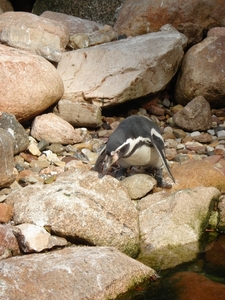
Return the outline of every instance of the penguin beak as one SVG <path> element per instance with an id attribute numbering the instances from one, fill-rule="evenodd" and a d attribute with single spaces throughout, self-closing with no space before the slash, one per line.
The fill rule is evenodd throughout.
<path id="1" fill-rule="evenodd" d="M 117 152 L 111 152 L 112 155 L 110 156 L 106 156 L 106 158 L 104 162 L 103 168 L 103 172 L 107 171 L 110 167 L 112 165 L 119 159 L 119 156 Z"/>

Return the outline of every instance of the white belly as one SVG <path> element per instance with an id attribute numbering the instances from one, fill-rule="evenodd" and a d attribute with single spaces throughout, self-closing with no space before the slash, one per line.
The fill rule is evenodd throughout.
<path id="1" fill-rule="evenodd" d="M 139 166 L 152 167 L 156 167 L 158 168 L 162 166 L 162 161 L 158 153 L 154 147 L 152 147 L 150 148 L 144 145 L 142 147 L 137 149 L 130 157 L 124 158 L 119 159 L 118 162 L 119 165 L 125 168 L 127 168 L 131 166 Z"/>

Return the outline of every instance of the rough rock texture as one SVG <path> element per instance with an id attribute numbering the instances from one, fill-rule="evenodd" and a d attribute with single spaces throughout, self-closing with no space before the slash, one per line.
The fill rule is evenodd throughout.
<path id="1" fill-rule="evenodd" d="M 213 209 L 214 201 L 220 197 L 220 191 L 212 187 L 205 188 L 188 189 L 180 191 L 172 194 L 168 197 L 157 201 L 152 200 L 147 208 L 140 212 L 139 218 L 141 243 L 141 251 L 137 259 L 148 265 L 150 265 L 157 270 L 172 268 L 182 263 L 190 261 L 196 258 L 202 246 L 200 241 L 205 228 L 207 227 L 211 210 Z"/>
<path id="2" fill-rule="evenodd" d="M 80 130 L 75 130 L 72 125 L 69 124 L 69 123 L 58 116 L 52 113 L 47 113 L 49 114 L 43 114 L 39 116 L 36 117 L 33 123 L 31 130 L 31 135 L 39 141 L 41 140 L 45 140 L 51 143 L 72 144 L 81 142 L 84 139 L 82 138 Z"/>
<path id="3" fill-rule="evenodd" d="M 13 139 L 10 133 L 9 133 L 5 130 L 0 128 L 0 154 L 1 152 L 0 159 L 0 188 L 2 188 L 8 186 L 15 180 L 15 176 L 13 171 L 14 165 L 13 157 L 14 155 L 14 150 Z"/>
<path id="4" fill-rule="evenodd" d="M 61 237 L 53 236 L 48 233 L 45 229 L 39 226 L 37 226 L 33 224 L 24 223 L 19 225 L 15 226 L 14 234 L 15 234 L 18 240 L 20 247 L 25 253 L 40 252 L 47 249 L 50 249 L 56 246 L 66 246 L 67 244 L 67 240 Z"/>
<path id="5" fill-rule="evenodd" d="M 9 222 L 9 221 L 12 217 L 13 216 L 12 207 L 11 205 L 7 205 L 6 203 L 0 203 L 0 223 L 5 223 Z"/>
<path id="6" fill-rule="evenodd" d="M 146 174 L 136 174 L 122 180 L 121 183 L 121 184 L 127 188 L 129 195 L 131 199 L 138 199 L 143 197 L 148 193 L 155 187 L 157 183 L 155 179 L 152 177 Z"/>
<path id="7" fill-rule="evenodd" d="M 196 43 L 202 40 L 203 31 L 214 26 L 225 26 L 225 8 L 223 0 L 213 0 L 215 1 L 208 0 L 204 1 L 198 0 L 189 0 L 185 1 L 179 0 L 163 0 L 165 1 L 157 0 L 143 0 L 137 1 L 131 0 L 127 0 L 120 11 L 114 28 L 121 34 L 124 33 L 128 35 L 139 35 L 159 30 L 162 25 L 171 24 L 177 29 L 188 37 L 190 44 Z"/>
<path id="8" fill-rule="evenodd" d="M 53 65 L 41 56 L 29 54 L 29 52 L 15 49 L 0 44 L 0 92 L 1 96 L 0 101 L 0 110 L 6 112 L 14 114 L 18 121 L 26 121 L 39 114 L 60 99 L 63 94 L 63 85 L 62 80 Z"/>
<path id="9" fill-rule="evenodd" d="M 154 33 L 104 44 L 84 49 L 80 49 L 64 53 L 57 69 L 63 80 L 65 91 L 63 98 L 69 100 L 85 100 L 99 106 L 107 106 L 119 103 L 146 95 L 150 93 L 154 93 L 164 88 L 177 71 L 183 56 L 183 51 L 182 46 L 184 42 L 181 34 L 176 31 L 165 31 Z"/>
<path id="10" fill-rule="evenodd" d="M 225 177 L 221 171 L 217 169 L 209 162 L 205 160 L 191 160 L 187 162 L 173 168 L 172 169 L 172 173 L 175 178 L 176 183 L 172 187 L 170 190 L 172 192 L 187 188 L 192 188 L 204 186 L 205 187 L 209 187 L 211 186 L 223 191 L 225 190 Z"/>
<path id="11" fill-rule="evenodd" d="M 225 27 L 213 27 L 215 28 L 211 28 L 207 33 L 207 37 L 217 36 L 221 36 L 225 37 Z"/>
<path id="12" fill-rule="evenodd" d="M 99 127 L 102 123 L 102 119 L 101 108 L 98 107 L 94 105 L 84 102 L 75 102 L 70 100 L 62 99 L 57 103 L 57 105 L 54 109 L 54 113 L 74 126 Z"/>
<path id="13" fill-rule="evenodd" d="M 0 16 L 0 40 L 1 42 L 13 47 L 29 51 L 34 54 L 38 54 L 42 56 L 51 61 L 58 62 L 61 57 L 61 52 L 65 49 L 69 39 L 69 32 L 67 27 L 63 25 L 56 21 L 47 19 L 40 17 L 34 15 L 26 12 L 6 12 Z"/>
<path id="14" fill-rule="evenodd" d="M 68 27 L 69 33 L 69 34 L 84 33 L 90 33 L 94 31 L 98 30 L 103 26 L 98 23 L 89 20 L 85 20 L 74 16 L 52 11 L 44 11 L 40 16 L 40 17 L 47 18 L 54 20 L 61 23 Z"/>
<path id="15" fill-rule="evenodd" d="M 5 0 L 0 0 L 0 14 L 1 14 L 7 11 L 13 11 L 13 7 L 11 3 L 9 2 L 11 1 Z"/>
<path id="16" fill-rule="evenodd" d="M 86 19 L 102 23 L 103 24 L 107 24 L 111 25 L 114 23 L 118 9 L 122 6 L 120 5 L 126 1 L 124 0 L 87 0 L 83 1 L 75 0 L 47 0 L 49 1 L 41 0 L 37 0 L 33 7 L 33 13 L 38 14 L 38 15 L 48 10 L 51 11 L 55 11 L 82 18 L 82 19 Z"/>
<path id="17" fill-rule="evenodd" d="M 47 226 L 51 229 L 53 233 L 64 237 L 69 237 L 76 241 L 82 241 L 87 244 L 106 246 L 114 246 L 130 256 L 135 256 L 139 248 L 139 241 L 138 218 L 137 212 L 124 187 L 122 187 L 118 181 L 110 176 L 106 176 L 99 180 L 97 172 L 91 171 L 71 170 L 60 175 L 53 183 L 48 185 L 36 184 L 32 186 L 28 186 L 19 191 L 10 194 L 6 200 L 8 204 L 12 204 L 14 208 L 14 215 L 13 219 L 15 224 L 28 223 L 32 223 L 39 226 Z"/>
<path id="18" fill-rule="evenodd" d="M 224 74 L 225 64 L 225 37 L 221 36 L 208 37 L 198 44 L 189 49 L 185 55 L 179 72 L 175 90 L 175 98 L 178 103 L 185 105 L 194 98 L 201 95 L 209 102 L 212 107 L 224 107 L 225 89 L 225 78 Z"/>
<path id="19" fill-rule="evenodd" d="M 186 105 L 183 109 L 178 112 L 173 116 L 173 120 L 176 125 L 181 128 L 188 131 L 195 131 L 197 130 L 204 131 L 210 128 L 211 126 L 211 111 L 209 103 L 202 96 L 198 96 Z"/>
<path id="20" fill-rule="evenodd" d="M 174 286 L 174 292 L 177 296 L 179 300 L 185 300 L 189 299 L 202 300 L 200 299 L 209 300 L 223 300 L 225 297 L 225 284 L 214 281 L 206 277 L 201 274 L 199 274 L 192 272 L 181 272 L 175 274 L 171 279 L 171 285 Z"/>
<path id="21" fill-rule="evenodd" d="M 27 147 L 29 143 L 29 139 L 28 135 L 23 127 L 16 119 L 14 115 L 8 113 L 2 112 L 0 112 L 0 128 L 4 129 L 10 133 L 13 139 L 14 143 L 14 155 L 19 153 L 25 150 Z"/>
<path id="22" fill-rule="evenodd" d="M 19 255 L 20 253 L 19 245 L 15 236 L 13 233 L 13 228 L 12 226 L 8 224 L 4 225 L 0 224 L 0 260 L 10 257 L 14 255 Z M 0 297 L 1 295 L 1 290 L 0 292 Z"/>
<path id="23" fill-rule="evenodd" d="M 3 299 L 24 299 L 24 294 L 29 299 L 36 299 L 43 300 L 47 299 L 58 300 L 56 299 L 97 300 L 114 299 L 136 285 L 140 283 L 154 275 L 154 270 L 124 255 L 114 248 L 106 247 L 70 247 L 61 250 L 43 254 L 32 254 L 28 256 L 10 258 L 0 262 L 0 267 L 1 271 L 0 276 L 1 284 L 0 297 Z"/>
<path id="24" fill-rule="evenodd" d="M 222 199 L 220 203 L 219 201 L 218 207 L 220 212 L 220 220 L 218 226 L 219 229 L 225 232 L 225 197 L 224 195 Z"/>

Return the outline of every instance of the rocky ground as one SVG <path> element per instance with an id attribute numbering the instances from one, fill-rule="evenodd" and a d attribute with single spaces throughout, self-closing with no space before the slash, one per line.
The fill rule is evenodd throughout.
<path id="1" fill-rule="evenodd" d="M 193 269 L 215 275 L 214 266 L 224 272 L 223 252 L 224 246 L 223 233 L 225 229 L 225 169 L 224 48 L 223 8 L 218 0 L 212 10 L 210 1 L 205 1 L 198 14 L 198 3 L 191 1 L 171 9 L 171 1 L 155 1 L 154 6 L 146 0 L 131 5 L 129 0 L 123 6 L 115 20 L 104 26 L 99 20 L 87 20 L 58 12 L 46 11 L 40 16 L 23 12 L 7 12 L 0 15 L 0 169 L 0 256 L 1 282 L 0 299 L 23 299 L 25 293 L 28 299 L 62 298 L 67 299 L 113 299 L 133 288 L 142 290 L 142 285 L 158 278 L 157 273 L 197 259 L 200 253 L 205 252 L 205 261 L 196 263 L 190 272 L 175 275 L 173 285 L 180 289 L 177 279 L 181 282 L 184 293 L 192 275 L 199 287 L 202 282 L 203 291 L 210 282 L 215 299 L 223 295 L 224 286 L 205 279 L 201 274 L 193 275 Z M 171 184 L 171 189 L 158 188 L 155 178 L 140 168 L 130 168 L 125 178 L 116 178 L 117 164 L 113 165 L 103 178 L 92 168 L 104 144 L 121 121 L 131 115 L 142 115 L 148 117 L 160 127 L 165 143 L 165 151 L 175 183 L 164 170 L 164 180 Z M 202 295 L 199 290 L 199 299 L 211 299 L 209 293 Z M 115 18 L 115 5 L 114 0 L 112 11 L 107 17 Z M 35 3 L 36 10 L 40 4 L 46 7 L 46 3 L 40 0 Z M 222 233 L 217 240 L 213 240 L 218 233 Z M 71 9 L 73 1 L 67 0 Z M 192 298 L 184 294 L 179 297 Z"/>

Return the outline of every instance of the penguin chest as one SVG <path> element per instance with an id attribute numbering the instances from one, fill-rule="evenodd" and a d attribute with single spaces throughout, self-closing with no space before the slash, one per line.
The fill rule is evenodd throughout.
<path id="1" fill-rule="evenodd" d="M 154 167 L 161 167 L 162 163 L 161 159 L 157 151 L 154 147 L 150 147 L 146 145 L 142 145 L 142 146 L 136 149 L 131 155 L 122 157 L 118 160 L 118 164 L 123 167 L 127 168 L 131 166 L 135 166 Z"/>

